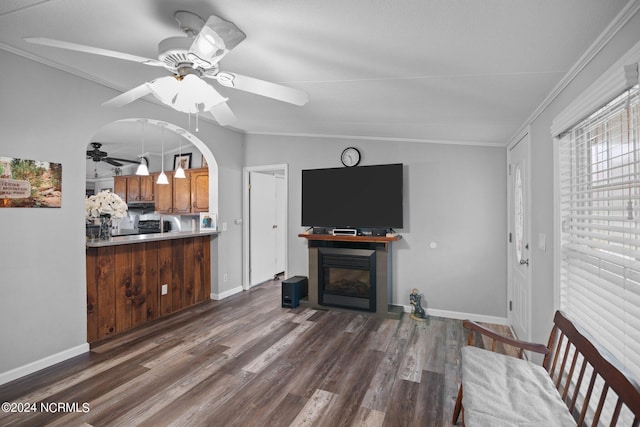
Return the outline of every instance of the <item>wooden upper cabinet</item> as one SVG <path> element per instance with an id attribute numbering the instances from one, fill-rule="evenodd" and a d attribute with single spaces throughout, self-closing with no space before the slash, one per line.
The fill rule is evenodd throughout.
<path id="1" fill-rule="evenodd" d="M 206 212 L 209 208 L 209 183 L 208 168 L 186 170 L 186 178 L 182 179 L 175 178 L 173 171 L 165 172 L 170 183 L 166 185 L 156 184 L 157 174 L 146 176 L 122 176 L 114 177 L 114 191 L 122 197 L 127 203 L 136 202 L 155 202 L 155 209 L 158 213 L 173 214 L 184 214 Z"/>
<path id="2" fill-rule="evenodd" d="M 165 172 L 167 176 L 169 184 L 156 184 L 155 205 L 155 210 L 159 213 L 164 213 L 168 214 L 172 213 L 173 207 L 173 172 Z"/>
<path id="3" fill-rule="evenodd" d="M 179 214 L 184 213 L 191 213 L 191 193 L 190 176 L 191 175 L 187 174 L 186 178 L 173 178 L 173 213 Z"/>
<path id="4" fill-rule="evenodd" d="M 141 176 L 139 182 L 140 180 L 139 189 L 140 187 L 139 200 L 144 201 L 150 202 L 154 201 L 154 197 L 155 181 L 158 175 L 150 175 L 146 176 Z"/>
<path id="5" fill-rule="evenodd" d="M 140 199 L 140 176 L 127 176 L 127 203 L 139 201 Z"/>
<path id="6" fill-rule="evenodd" d="M 155 175 L 150 175 L 146 176 L 127 176 L 127 202 L 147 202 L 154 201 Z"/>
<path id="7" fill-rule="evenodd" d="M 114 179 L 114 193 L 121 197 L 126 203 L 127 197 L 127 177 L 125 176 L 115 176 Z"/>
<path id="8" fill-rule="evenodd" d="M 191 180 L 191 191 L 192 213 L 205 212 L 209 211 L 209 181 L 208 168 L 203 170 L 193 171 L 189 173 Z"/>

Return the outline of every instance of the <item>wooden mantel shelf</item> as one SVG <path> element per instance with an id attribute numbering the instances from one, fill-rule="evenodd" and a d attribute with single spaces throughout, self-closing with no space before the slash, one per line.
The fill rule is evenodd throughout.
<path id="1" fill-rule="evenodd" d="M 390 242 L 397 241 L 401 239 L 401 235 L 385 236 L 359 236 L 337 235 L 337 236 L 326 234 L 315 234 L 301 233 L 297 235 L 308 240 L 337 241 L 354 242 L 389 243 Z"/>

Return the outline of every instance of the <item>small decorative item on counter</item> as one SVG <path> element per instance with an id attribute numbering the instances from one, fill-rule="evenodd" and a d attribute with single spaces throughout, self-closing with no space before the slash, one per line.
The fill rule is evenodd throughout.
<path id="1" fill-rule="evenodd" d="M 107 240 L 111 238 L 112 232 L 112 219 L 122 219 L 127 213 L 127 205 L 118 195 L 107 190 L 103 190 L 97 194 L 90 196 L 85 199 L 86 217 L 89 221 L 99 219 L 100 223 L 100 239 Z"/>

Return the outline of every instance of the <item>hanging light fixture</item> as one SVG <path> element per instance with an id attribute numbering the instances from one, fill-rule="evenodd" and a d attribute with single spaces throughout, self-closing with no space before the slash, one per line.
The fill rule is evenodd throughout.
<path id="1" fill-rule="evenodd" d="M 177 178 L 186 178 L 185 172 L 182 166 L 182 162 L 181 161 L 182 157 L 181 152 L 181 148 L 182 132 L 178 132 L 180 136 L 179 137 L 179 156 L 178 167 L 175 172 L 174 177 Z"/>
<path id="2" fill-rule="evenodd" d="M 164 128 L 165 130 L 166 123 L 162 122 L 157 124 L 162 127 L 161 128 L 161 138 L 162 154 L 162 158 L 161 162 L 162 166 L 161 168 L 161 172 L 158 176 L 156 183 L 164 185 L 169 184 L 168 179 L 164 171 Z"/>
<path id="3" fill-rule="evenodd" d="M 141 143 L 142 149 L 140 157 L 140 164 L 138 167 L 136 171 L 136 175 L 144 176 L 148 176 L 149 174 L 148 168 L 145 162 L 144 153 L 144 124 L 147 120 L 140 120 L 141 124 Z"/>

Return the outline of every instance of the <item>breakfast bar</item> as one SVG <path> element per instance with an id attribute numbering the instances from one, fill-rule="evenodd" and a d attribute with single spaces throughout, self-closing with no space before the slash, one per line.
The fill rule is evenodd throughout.
<path id="1" fill-rule="evenodd" d="M 115 236 L 105 240 L 90 240 L 86 244 L 87 298 L 87 342 L 92 343 L 106 339 L 132 328 L 208 300 L 211 292 L 211 240 L 217 237 L 218 231 L 208 230 Z"/>

